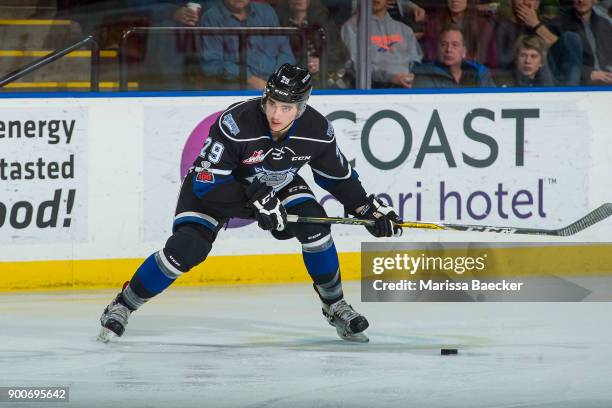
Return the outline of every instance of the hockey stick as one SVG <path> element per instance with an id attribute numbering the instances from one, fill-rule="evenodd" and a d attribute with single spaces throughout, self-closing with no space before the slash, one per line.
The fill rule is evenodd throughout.
<path id="1" fill-rule="evenodd" d="M 573 223 L 560 229 L 545 229 L 510 227 L 503 227 L 479 225 L 466 225 L 426 222 L 418 222 L 410 221 L 397 224 L 399 227 L 409 228 L 439 230 L 448 230 L 501 233 L 512 234 L 548 235 L 555 236 L 569 236 L 577 233 L 611 216 L 612 214 L 612 203 L 605 203 Z M 351 225 L 374 226 L 374 220 L 352 218 L 328 217 L 304 217 L 296 215 L 288 215 L 288 222 L 330 224 L 342 224 Z"/>

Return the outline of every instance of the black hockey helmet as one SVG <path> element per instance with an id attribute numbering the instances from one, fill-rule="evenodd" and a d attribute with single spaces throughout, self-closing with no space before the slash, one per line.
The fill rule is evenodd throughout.
<path id="1" fill-rule="evenodd" d="M 309 71 L 297 66 L 285 63 L 276 70 L 269 78 L 265 87 L 262 99 L 262 108 L 265 113 L 265 104 L 268 97 L 272 97 L 275 100 L 287 103 L 298 103 L 297 108 L 298 112 L 296 119 L 300 117 L 306 109 L 306 105 L 312 90 L 312 79 Z"/>

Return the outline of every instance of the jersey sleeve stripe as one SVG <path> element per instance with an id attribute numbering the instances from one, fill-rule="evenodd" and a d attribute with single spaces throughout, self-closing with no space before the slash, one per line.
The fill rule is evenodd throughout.
<path id="1" fill-rule="evenodd" d="M 347 173 L 345 176 L 337 177 L 332 176 L 325 173 L 321 171 L 311 167 L 312 171 L 318 175 L 319 175 L 325 178 L 333 180 L 345 180 L 350 178 L 352 174 L 352 169 L 350 165 L 349 164 Z"/>
<path id="2" fill-rule="evenodd" d="M 229 175 L 231 174 L 233 170 L 228 170 L 214 169 L 210 169 L 210 168 L 206 170 L 209 171 L 211 173 L 219 175 Z"/>
<path id="3" fill-rule="evenodd" d="M 295 139 L 311 141 L 321 143 L 327 143 L 325 144 L 331 143 L 335 140 L 335 136 L 333 137 L 329 140 L 323 140 L 310 138 L 300 137 L 295 136 L 291 135 L 290 137 L 291 139 Z"/>
<path id="4" fill-rule="evenodd" d="M 299 193 L 301 194 L 296 194 L 288 196 L 288 197 L 281 201 L 282 205 L 287 208 L 291 207 L 306 201 L 309 200 L 315 200 L 315 199 L 314 195 L 306 193 Z"/>

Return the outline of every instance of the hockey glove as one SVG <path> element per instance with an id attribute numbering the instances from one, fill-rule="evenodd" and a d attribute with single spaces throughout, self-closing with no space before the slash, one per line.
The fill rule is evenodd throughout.
<path id="1" fill-rule="evenodd" d="M 264 230 L 275 230 L 280 231 L 284 230 L 287 222 L 287 214 L 285 209 L 280 202 L 272 188 L 258 181 L 248 187 L 246 193 L 249 198 L 247 206 L 253 210 L 259 226 Z"/>
<path id="2" fill-rule="evenodd" d="M 402 235 L 402 228 L 396 225 L 396 223 L 401 223 L 402 221 L 393 210 L 393 208 L 385 204 L 372 194 L 367 197 L 367 201 L 363 208 L 358 212 L 355 213 L 356 217 L 375 220 L 375 225 L 365 227 L 369 232 L 376 237 L 389 237 L 393 236 L 398 237 Z"/>

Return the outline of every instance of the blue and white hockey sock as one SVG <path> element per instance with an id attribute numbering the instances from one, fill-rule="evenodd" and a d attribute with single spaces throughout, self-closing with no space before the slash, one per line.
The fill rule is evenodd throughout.
<path id="1" fill-rule="evenodd" d="M 132 310 L 136 310 L 151 298 L 160 293 L 172 284 L 182 272 L 175 267 L 161 250 L 148 257 L 138 269 L 127 286 L 122 291 L 122 299 L 126 306 Z"/>
<path id="2" fill-rule="evenodd" d="M 309 274 L 313 280 L 313 285 L 322 301 L 327 304 L 332 304 L 343 298 L 342 285 L 337 252 L 331 235 L 328 235 L 312 243 L 306 243 L 302 244 L 302 251 L 304 262 Z"/>

